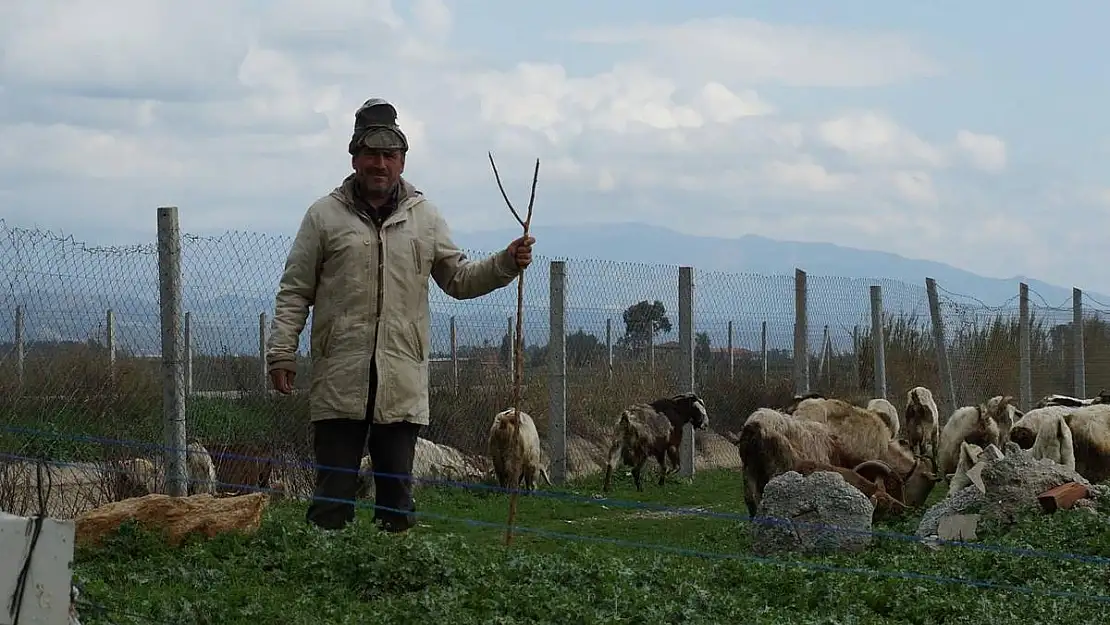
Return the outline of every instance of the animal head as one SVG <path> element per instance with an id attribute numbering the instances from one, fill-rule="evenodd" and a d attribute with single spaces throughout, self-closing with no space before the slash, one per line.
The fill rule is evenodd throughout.
<path id="1" fill-rule="evenodd" d="M 805 394 L 795 395 L 786 408 L 781 411 L 787 414 L 793 414 L 801 402 L 808 399 L 827 399 L 822 393 L 816 392 L 811 392 Z"/>
<path id="2" fill-rule="evenodd" d="M 853 471 L 862 478 L 874 484 L 877 490 L 869 497 L 875 509 L 875 514 L 881 518 L 887 518 L 904 514 L 908 509 L 901 499 L 904 489 L 902 481 L 892 469 L 887 464 L 877 460 L 862 462 Z"/>
<path id="3" fill-rule="evenodd" d="M 1032 448 L 1036 439 L 1036 433 L 1031 429 L 1023 425 L 1018 425 L 1011 428 L 1009 437 L 1010 442 L 1017 444 L 1021 449 L 1027 450 Z"/>
<path id="4" fill-rule="evenodd" d="M 680 423 L 689 423 L 696 429 L 704 429 L 708 427 L 709 419 L 704 401 L 695 393 L 689 392 L 676 394 L 665 400 L 662 406 L 654 406 L 658 409 L 662 408 L 661 412 L 670 413 L 677 417 Z"/>

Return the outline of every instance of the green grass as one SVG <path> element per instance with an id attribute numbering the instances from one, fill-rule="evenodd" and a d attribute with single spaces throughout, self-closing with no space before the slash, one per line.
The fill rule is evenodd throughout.
<path id="1" fill-rule="evenodd" d="M 371 527 L 367 508 L 347 530 L 326 534 L 303 523 L 304 502 L 281 502 L 270 507 L 259 532 L 251 536 L 226 535 L 170 548 L 155 534 L 128 525 L 101 547 L 77 550 L 75 576 L 84 586 L 83 598 L 106 607 L 104 614 L 85 606 L 83 623 L 309 624 L 440 623 L 450 624 L 571 623 L 1054 623 L 1087 622 L 1106 608 L 1097 602 L 912 580 L 875 577 L 756 562 L 750 559 L 749 525 L 741 521 L 688 516 L 666 518 L 640 510 L 535 496 L 520 498 L 517 526 L 729 555 L 732 559 L 697 557 L 644 546 L 636 547 L 517 533 L 512 546 L 503 546 L 503 530 L 426 517 L 409 535 L 383 535 Z M 784 561 L 982 580 L 1000 584 L 1093 595 L 1110 594 L 1107 566 L 949 547 L 937 552 L 907 542 L 879 539 L 866 553 L 819 558 L 779 557 Z M 1080 512 L 1062 512 L 1052 516 L 1033 516 L 1008 529 L 980 527 L 984 541 L 1016 547 L 1110 556 L 1110 534 L 1102 517 Z M 626 477 L 618 483 L 612 498 L 743 513 L 741 482 L 736 471 L 701 472 L 693 486 L 676 482 L 637 495 Z M 504 524 L 508 506 L 504 494 L 424 486 L 416 494 L 420 512 Z M 588 496 L 600 491 L 599 478 L 591 478 L 568 492 Z M 912 532 L 915 518 L 882 529 Z"/>

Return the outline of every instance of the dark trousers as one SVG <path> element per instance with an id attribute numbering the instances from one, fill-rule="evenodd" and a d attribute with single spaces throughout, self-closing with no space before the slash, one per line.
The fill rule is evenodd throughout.
<path id="1" fill-rule="evenodd" d="M 368 449 L 374 471 L 375 505 L 390 509 L 375 508 L 373 518 L 384 530 L 395 532 L 405 531 L 415 525 L 415 506 L 412 496 L 412 472 L 419 425 L 406 422 L 387 424 L 373 423 L 373 413 L 376 396 L 376 366 L 371 366 L 370 394 L 364 419 L 331 419 L 313 422 L 313 440 L 316 465 L 314 497 L 307 510 L 306 520 L 325 529 L 340 529 L 355 518 L 354 500 L 358 489 L 358 471 L 364 451 Z M 334 467 L 340 470 L 330 470 L 326 467 Z"/>

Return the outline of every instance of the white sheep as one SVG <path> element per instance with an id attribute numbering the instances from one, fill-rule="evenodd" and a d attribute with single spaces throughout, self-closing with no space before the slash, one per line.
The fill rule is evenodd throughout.
<path id="1" fill-rule="evenodd" d="M 542 477 L 549 486 L 550 480 L 542 461 L 541 442 L 533 420 L 527 413 L 509 408 L 496 414 L 491 425 L 487 441 L 488 452 L 492 460 L 499 486 L 503 488 L 519 488 L 522 481 L 526 491 L 535 490 L 537 478 Z"/>
<path id="2" fill-rule="evenodd" d="M 112 480 L 113 488 L 113 495 L 119 500 L 144 496 L 157 490 L 158 471 L 153 462 L 146 458 L 138 457 L 124 460 L 119 462 L 118 470 L 114 471 Z"/>
<path id="3" fill-rule="evenodd" d="M 1031 451 L 1032 456 L 1036 459 L 1048 459 L 1069 469 L 1074 471 L 1076 465 L 1072 432 L 1064 415 L 1056 414 L 1043 420 L 1040 426 Z"/>
<path id="4" fill-rule="evenodd" d="M 940 433 L 938 448 L 938 469 L 941 475 L 953 474 L 958 463 L 961 442 L 965 441 L 984 447 L 992 444 L 1000 448 L 1000 421 L 1005 422 L 1010 416 L 1009 405 L 1014 400 L 1012 396 L 993 397 L 981 405 L 961 407 L 955 410 Z"/>
<path id="5" fill-rule="evenodd" d="M 1064 418 L 1071 431 L 1073 442 L 1075 466 L 1075 471 L 1092 483 L 1098 483 L 1110 478 L 1110 405 L 1099 403 L 1071 409 Z"/>
<path id="6" fill-rule="evenodd" d="M 892 403 L 884 398 L 874 398 L 869 401 L 866 406 L 867 409 L 877 413 L 881 416 L 891 431 L 891 438 L 896 440 L 899 436 L 900 426 L 898 411 Z"/>
<path id="7" fill-rule="evenodd" d="M 186 466 L 189 495 L 204 493 L 215 495 L 216 491 L 217 480 L 214 462 L 207 450 L 199 441 L 194 440 L 187 445 L 186 452 Z"/>
<path id="8" fill-rule="evenodd" d="M 1031 449 L 1043 424 L 1054 420 L 1058 417 L 1063 417 L 1073 411 L 1077 407 L 1063 404 L 1052 404 L 1032 409 L 1022 415 L 1011 427 L 1010 440 L 1015 443 L 1021 448 L 1027 450 Z"/>

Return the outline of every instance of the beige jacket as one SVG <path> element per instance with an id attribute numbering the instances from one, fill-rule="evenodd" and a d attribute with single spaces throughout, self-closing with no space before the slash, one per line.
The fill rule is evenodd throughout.
<path id="1" fill-rule="evenodd" d="M 377 362 L 378 384 L 373 420 L 377 423 L 411 422 L 423 425 L 429 424 L 428 359 L 430 346 L 429 275 L 444 292 L 457 299 L 477 298 L 511 283 L 520 270 L 506 250 L 480 261 L 469 260 L 453 241 L 448 227 L 436 206 L 404 179 L 396 211 L 384 222 L 381 231 L 354 210 L 351 175 L 338 187 L 314 203 L 305 214 L 291 248 L 280 283 L 266 351 L 268 369 L 296 369 L 295 354 L 311 305 L 313 309 L 310 348 L 312 366 L 309 396 L 311 421 L 338 418 L 363 418 L 368 397 L 371 358 Z"/>

